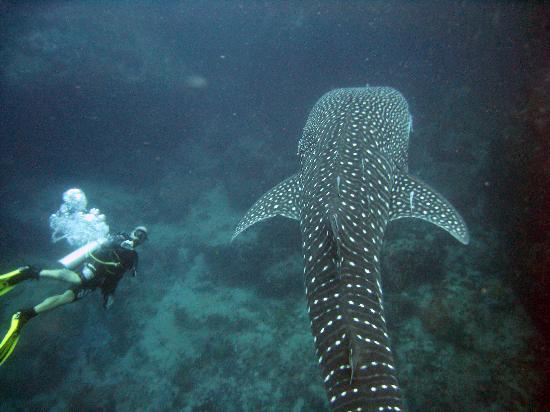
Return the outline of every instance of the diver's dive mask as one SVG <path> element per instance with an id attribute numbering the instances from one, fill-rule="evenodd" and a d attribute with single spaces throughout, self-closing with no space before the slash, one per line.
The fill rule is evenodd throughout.
<path id="1" fill-rule="evenodd" d="M 130 237 L 133 243 L 134 248 L 135 247 L 143 243 L 148 237 L 148 232 L 145 226 L 138 226 L 131 232 Z"/>
<path id="2" fill-rule="evenodd" d="M 143 226 L 138 226 L 129 234 L 129 239 L 122 242 L 121 246 L 126 249 L 131 250 L 140 245 L 147 239 L 148 235 L 147 229 Z"/>

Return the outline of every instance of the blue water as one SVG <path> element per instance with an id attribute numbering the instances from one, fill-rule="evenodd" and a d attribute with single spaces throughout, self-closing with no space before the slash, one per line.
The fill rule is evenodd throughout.
<path id="1" fill-rule="evenodd" d="M 71 187 L 83 188 L 91 205 L 105 213 L 112 230 L 127 230 L 140 223 L 150 227 L 150 241 L 141 249 L 139 277 L 122 279 L 112 309 L 103 310 L 99 293 L 31 320 L 11 358 L 0 369 L 0 410 L 104 411 L 165 410 L 206 411 L 328 411 L 310 332 L 303 289 L 300 234 L 296 222 L 278 218 L 254 227 L 236 242 L 228 243 L 237 221 L 261 194 L 298 169 L 297 144 L 308 113 L 317 99 L 332 88 L 367 85 L 393 86 L 406 96 L 415 122 L 409 150 L 411 172 L 444 194 L 463 215 L 471 231 L 471 245 L 462 246 L 444 232 L 419 221 L 399 221 L 391 224 L 384 249 L 383 276 L 388 321 L 400 379 L 410 411 L 535 411 L 549 407 L 542 371 L 548 370 L 548 292 L 544 269 L 544 191 L 545 133 L 548 123 L 547 65 L 542 56 L 549 39 L 543 29 L 549 9 L 541 2 L 318 1 L 52 2 L 1 1 L 0 6 L 0 197 L 0 274 L 27 263 L 49 268 L 71 249 L 65 243 L 51 243 L 48 217 L 59 207 L 62 192 Z M 42 281 L 22 284 L 1 298 L 0 323 L 7 330 L 11 313 L 64 290 L 64 285 Z"/>

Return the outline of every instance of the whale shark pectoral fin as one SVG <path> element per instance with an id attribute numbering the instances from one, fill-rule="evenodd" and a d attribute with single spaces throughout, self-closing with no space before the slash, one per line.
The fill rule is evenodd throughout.
<path id="1" fill-rule="evenodd" d="M 390 212 L 390 220 L 409 217 L 422 219 L 432 223 L 445 230 L 462 243 L 469 244 L 469 234 L 465 223 L 462 217 L 450 203 L 441 195 L 425 183 L 414 177 L 401 174 L 396 177 L 394 188 L 392 194 L 392 204 Z"/>
<path id="2" fill-rule="evenodd" d="M 299 198 L 301 193 L 301 178 L 299 173 L 286 179 L 271 189 L 260 198 L 248 211 L 243 217 L 237 226 L 232 237 L 232 240 L 250 226 L 260 221 L 279 215 L 298 220 L 300 217 Z"/>

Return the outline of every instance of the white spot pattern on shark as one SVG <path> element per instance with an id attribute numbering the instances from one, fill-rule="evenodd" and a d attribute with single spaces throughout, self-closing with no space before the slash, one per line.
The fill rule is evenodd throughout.
<path id="1" fill-rule="evenodd" d="M 336 411 L 403 411 L 404 405 L 396 375 L 384 313 L 379 259 L 388 222 L 395 219 L 410 217 L 426 220 L 446 230 L 464 244 L 468 243 L 469 235 L 463 220 L 453 207 L 440 195 L 425 184 L 408 175 L 407 151 L 412 122 L 405 99 L 397 90 L 383 87 L 366 87 L 334 90 L 326 94 L 317 102 L 309 116 L 298 146 L 301 170 L 266 193 L 246 214 L 236 228 L 233 238 L 256 222 L 277 215 L 300 220 L 303 243 L 304 271 L 309 316 L 318 359 L 331 408 Z"/>

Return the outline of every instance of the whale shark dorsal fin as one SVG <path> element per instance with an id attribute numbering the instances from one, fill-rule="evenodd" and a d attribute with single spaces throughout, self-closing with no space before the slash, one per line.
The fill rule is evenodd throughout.
<path id="1" fill-rule="evenodd" d="M 253 205 L 243 217 L 237 226 L 233 235 L 232 240 L 250 226 L 260 221 L 279 215 L 298 220 L 300 216 L 299 202 L 299 198 L 301 190 L 301 180 L 299 174 L 295 174 L 281 182 L 266 193 Z"/>
<path id="2" fill-rule="evenodd" d="M 396 178 L 394 189 L 392 193 L 392 205 L 390 213 L 390 220 L 409 217 L 422 219 L 432 223 L 440 227 L 448 232 L 463 244 L 469 244 L 469 232 L 463 219 L 453 206 L 441 195 L 425 183 L 414 177 L 403 174 L 399 174 Z"/>

